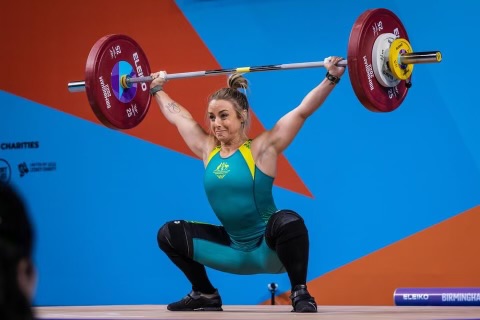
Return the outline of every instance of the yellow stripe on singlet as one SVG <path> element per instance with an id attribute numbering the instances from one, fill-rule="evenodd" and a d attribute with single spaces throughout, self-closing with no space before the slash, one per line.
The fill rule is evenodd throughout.
<path id="1" fill-rule="evenodd" d="M 208 164 L 213 157 L 214 156 L 220 151 L 220 146 L 216 146 L 212 151 L 209 156 L 207 160 L 207 166 Z"/>
<path id="2" fill-rule="evenodd" d="M 239 149 L 247 164 L 251 173 L 253 180 L 255 177 L 255 164 L 252 153 L 251 154 L 250 144 L 251 140 L 247 140 Z"/>

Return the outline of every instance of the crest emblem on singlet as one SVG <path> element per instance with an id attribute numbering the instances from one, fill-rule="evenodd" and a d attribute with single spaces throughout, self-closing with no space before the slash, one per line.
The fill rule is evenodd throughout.
<path id="1" fill-rule="evenodd" d="M 219 164 L 213 172 L 217 177 L 217 178 L 222 179 L 230 172 L 229 168 L 229 164 L 225 162 L 223 162 Z"/>

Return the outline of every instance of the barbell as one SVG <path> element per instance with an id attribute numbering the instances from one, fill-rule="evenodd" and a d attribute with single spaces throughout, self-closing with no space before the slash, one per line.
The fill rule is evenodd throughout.
<path id="1" fill-rule="evenodd" d="M 357 98 L 366 109 L 376 112 L 390 112 L 398 108 L 404 100 L 411 85 L 411 80 L 414 64 L 437 63 L 443 59 L 439 51 L 414 52 L 411 45 L 405 28 L 400 20 L 392 11 L 382 8 L 368 10 L 361 14 L 355 22 L 349 36 L 347 59 L 339 61 L 338 65 L 347 67 L 351 83 Z M 112 34 L 103 37 L 97 41 L 91 49 L 87 59 L 84 81 L 68 82 L 68 91 L 73 92 L 86 91 L 89 103 L 98 119 L 106 126 L 116 129 L 129 129 L 138 125 L 147 114 L 151 100 L 148 83 L 152 81 L 150 66 L 144 52 L 135 40 L 126 35 Z M 167 74 L 167 80 L 228 74 L 235 72 L 241 73 L 324 67 L 325 61 L 306 62 L 231 68 Z"/>

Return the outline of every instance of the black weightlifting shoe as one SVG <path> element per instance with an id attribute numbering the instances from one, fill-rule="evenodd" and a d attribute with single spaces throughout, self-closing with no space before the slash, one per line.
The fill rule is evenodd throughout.
<path id="1" fill-rule="evenodd" d="M 290 296 L 292 303 L 293 308 L 292 312 L 303 313 L 313 313 L 317 312 L 317 305 L 313 297 L 308 293 L 306 285 L 297 285 L 293 290 Z"/>
<path id="2" fill-rule="evenodd" d="M 205 294 L 198 291 L 192 291 L 179 301 L 167 305 L 167 309 L 171 311 L 223 311 L 222 306 L 222 301 L 217 289 L 213 294 Z"/>

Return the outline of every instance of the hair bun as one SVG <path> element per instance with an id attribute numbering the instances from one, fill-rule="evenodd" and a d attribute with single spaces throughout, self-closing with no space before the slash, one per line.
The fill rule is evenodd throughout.
<path id="1" fill-rule="evenodd" d="M 245 90 L 248 88 L 248 82 L 246 78 L 244 78 L 242 73 L 234 73 L 230 75 L 228 79 L 228 87 L 232 88 L 233 89 L 239 89 L 241 88 Z"/>

